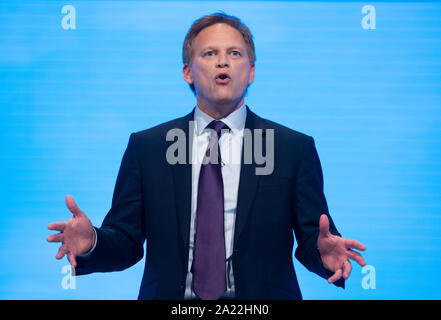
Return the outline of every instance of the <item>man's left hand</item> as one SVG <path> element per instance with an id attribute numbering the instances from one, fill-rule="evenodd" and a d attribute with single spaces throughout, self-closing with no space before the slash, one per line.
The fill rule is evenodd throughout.
<path id="1" fill-rule="evenodd" d="M 361 254 L 351 249 L 355 249 L 363 251 L 366 250 L 366 246 L 355 240 L 347 239 L 333 235 L 329 231 L 329 221 L 327 215 L 324 214 L 320 216 L 319 227 L 320 231 L 317 242 L 318 248 L 324 267 L 334 273 L 328 280 L 328 283 L 333 283 L 342 277 L 347 280 L 352 270 L 352 266 L 348 259 L 350 259 L 355 261 L 362 266 L 365 266 L 366 264 Z"/>

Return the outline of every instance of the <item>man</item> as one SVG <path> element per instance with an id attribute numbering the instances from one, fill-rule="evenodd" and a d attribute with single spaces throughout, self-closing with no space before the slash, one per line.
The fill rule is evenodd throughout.
<path id="1" fill-rule="evenodd" d="M 73 216 L 69 221 L 49 224 L 49 229 L 61 232 L 48 237 L 48 241 L 63 243 L 55 258 L 61 259 L 66 253 L 77 275 L 122 270 L 131 266 L 143 257 L 143 242 L 147 240 L 147 254 L 145 268 L 138 299 L 302 299 L 292 261 L 293 229 L 297 241 L 296 258 L 309 270 L 342 287 L 352 268 L 349 258 L 365 266 L 362 256 L 352 249 L 366 250 L 358 241 L 341 238 L 329 215 L 323 191 L 323 178 L 319 159 L 311 137 L 258 117 L 243 103 L 247 88 L 254 81 L 255 63 L 254 45 L 250 31 L 239 19 L 220 13 L 202 17 L 193 24 L 186 37 L 183 50 L 183 76 L 197 97 L 197 107 L 186 116 L 131 135 L 117 179 L 111 208 L 100 228 L 95 228 L 69 195 L 65 201 Z M 274 151 L 271 173 L 257 174 L 260 163 L 244 161 L 251 155 L 245 132 L 260 132 L 273 146 L 264 144 L 267 155 Z M 178 132 L 186 133 L 184 141 L 191 151 L 178 161 L 170 160 Z M 228 149 L 238 161 L 228 161 L 225 156 Z"/>

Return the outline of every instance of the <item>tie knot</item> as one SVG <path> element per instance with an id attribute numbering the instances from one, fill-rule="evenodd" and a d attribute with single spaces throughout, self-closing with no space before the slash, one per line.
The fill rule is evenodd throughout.
<path id="1" fill-rule="evenodd" d="M 221 131 L 222 129 L 226 129 L 229 130 L 229 128 L 224 122 L 216 120 L 214 120 L 206 127 L 215 131 L 216 132 L 218 137 L 220 137 Z"/>

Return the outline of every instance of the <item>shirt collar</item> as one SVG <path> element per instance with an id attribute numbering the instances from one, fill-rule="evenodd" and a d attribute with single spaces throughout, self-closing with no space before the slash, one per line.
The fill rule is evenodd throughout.
<path id="1" fill-rule="evenodd" d="M 221 121 L 225 123 L 231 130 L 234 135 L 239 131 L 244 129 L 245 126 L 246 114 L 247 116 L 245 104 L 242 104 L 239 108 L 231 113 L 226 117 L 219 119 Z M 194 119 L 196 123 L 196 134 L 201 135 L 204 130 L 207 126 L 210 123 L 215 119 L 210 116 L 204 112 L 197 106 L 196 106 L 194 115 Z"/>

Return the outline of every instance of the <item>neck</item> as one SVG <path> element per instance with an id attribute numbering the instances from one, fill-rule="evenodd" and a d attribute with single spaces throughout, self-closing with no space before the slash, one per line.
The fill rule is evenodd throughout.
<path id="1" fill-rule="evenodd" d="M 197 102 L 199 109 L 213 118 L 217 120 L 227 117 L 230 114 L 241 107 L 244 102 L 244 98 L 243 97 L 237 101 L 233 101 L 216 103 L 208 103 L 202 99 L 198 97 Z"/>

